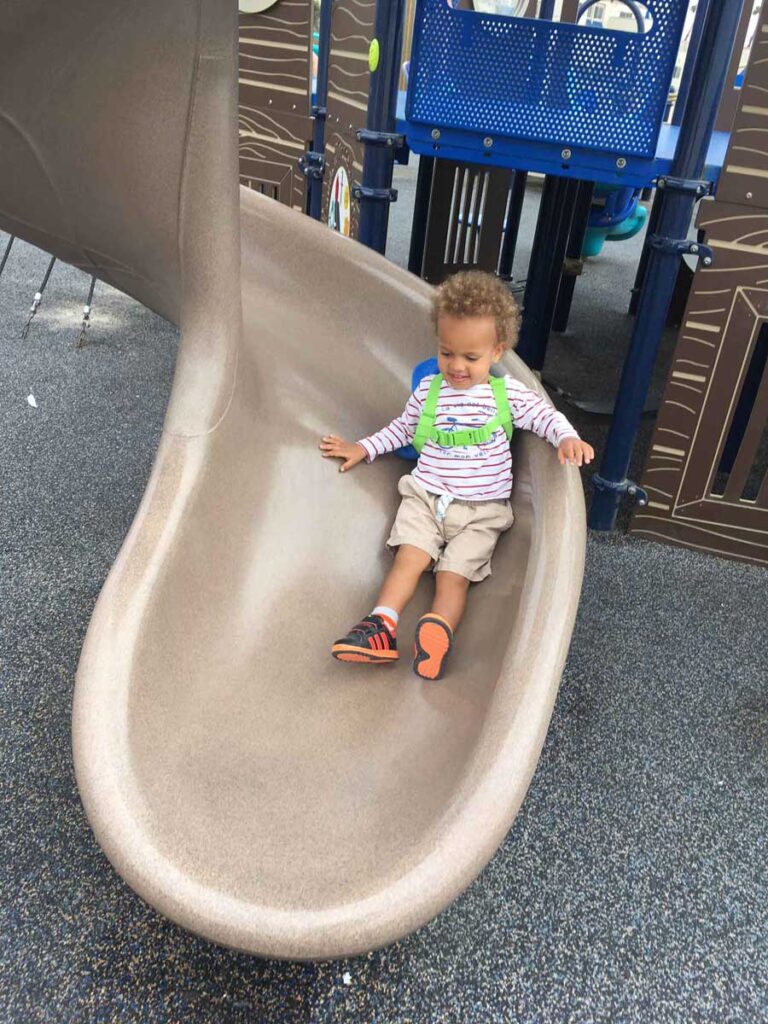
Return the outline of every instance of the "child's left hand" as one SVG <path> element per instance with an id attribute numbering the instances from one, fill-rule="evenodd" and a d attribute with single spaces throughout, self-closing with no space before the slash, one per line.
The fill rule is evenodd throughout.
<path id="1" fill-rule="evenodd" d="M 590 445 L 577 438 L 569 437 L 561 441 L 558 447 L 558 458 L 561 464 L 567 464 L 579 466 L 588 464 L 594 459 L 594 450 Z"/>

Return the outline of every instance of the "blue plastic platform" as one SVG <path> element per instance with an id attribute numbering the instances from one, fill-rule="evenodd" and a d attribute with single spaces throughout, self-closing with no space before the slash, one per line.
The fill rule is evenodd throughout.
<path id="1" fill-rule="evenodd" d="M 680 131 L 679 125 L 661 125 L 655 156 L 651 158 L 627 158 L 627 166 L 620 170 L 616 167 L 616 155 L 597 151 L 574 149 L 566 165 L 561 156 L 562 145 L 511 139 L 498 139 L 490 149 L 484 148 L 478 134 L 442 128 L 440 140 L 436 143 L 423 128 L 405 120 L 405 93 L 401 92 L 398 99 L 397 131 L 406 136 L 409 148 L 419 154 L 555 175 L 609 184 L 639 187 L 650 186 L 657 176 L 669 173 Z M 725 132 L 714 132 L 710 140 L 704 177 L 716 183 L 722 167 L 730 136 Z"/>
<path id="2" fill-rule="evenodd" d="M 407 98 L 399 108 L 399 131 L 406 135 L 409 147 L 420 154 L 571 177 L 613 185 L 646 186 L 670 167 L 678 130 L 661 124 L 689 0 L 644 0 L 651 20 L 636 15 L 644 31 L 630 32 L 537 19 L 496 15 L 454 8 L 445 0 L 417 0 Z M 721 165 L 720 145 L 715 145 L 713 169 Z"/>

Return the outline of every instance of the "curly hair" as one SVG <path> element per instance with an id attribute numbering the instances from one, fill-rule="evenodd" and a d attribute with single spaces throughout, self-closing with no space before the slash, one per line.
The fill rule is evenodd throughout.
<path id="1" fill-rule="evenodd" d="M 461 271 L 450 277 L 434 291 L 432 303 L 432 319 L 436 330 L 439 316 L 463 317 L 490 316 L 495 318 L 498 342 L 506 348 L 514 348 L 517 344 L 521 319 L 520 309 L 516 301 L 502 281 L 491 274 L 479 271 Z"/>

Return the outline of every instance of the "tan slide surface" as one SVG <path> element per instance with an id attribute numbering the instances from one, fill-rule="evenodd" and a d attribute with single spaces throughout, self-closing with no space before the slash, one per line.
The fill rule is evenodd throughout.
<path id="1" fill-rule="evenodd" d="M 515 526 L 499 543 L 491 579 L 474 588 L 447 678 L 427 685 L 412 675 L 408 656 L 391 669 L 339 664 L 328 646 L 369 608 L 388 560 L 382 545 L 397 503 L 396 480 L 409 466 L 392 456 L 343 476 L 317 453 L 318 435 L 331 430 L 354 439 L 382 425 L 403 408 L 413 364 L 433 353 L 426 285 L 363 247 L 237 184 L 235 5 L 227 0 L 69 0 L 4 0 L 0 20 L 0 226 L 110 282 L 181 325 L 181 347 L 163 436 L 144 499 L 93 613 L 76 680 L 73 755 L 83 801 L 97 839 L 118 871 L 141 896 L 170 918 L 208 938 L 268 957 L 323 958 L 355 953 L 388 943 L 433 918 L 477 875 L 504 837 L 525 794 L 545 736 L 575 616 L 584 558 L 584 507 L 578 472 L 558 465 L 555 451 L 534 436 L 515 437 Z M 430 596 L 426 579 L 401 627 L 402 647 Z M 539 387 L 516 356 L 506 368 L 529 385 Z"/>

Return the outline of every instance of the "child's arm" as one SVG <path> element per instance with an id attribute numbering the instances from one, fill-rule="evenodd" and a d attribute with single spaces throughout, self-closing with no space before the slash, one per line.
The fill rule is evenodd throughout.
<path id="1" fill-rule="evenodd" d="M 403 413 L 379 431 L 354 443 L 350 443 L 335 435 L 330 435 L 323 437 L 320 448 L 324 457 L 333 457 L 345 459 L 339 471 L 344 472 L 365 459 L 370 463 L 378 456 L 393 451 L 410 443 L 415 433 L 423 406 L 425 390 L 421 384 L 410 397 Z"/>
<path id="2" fill-rule="evenodd" d="M 510 376 L 506 376 L 507 393 L 512 411 L 515 428 L 532 431 L 558 449 L 558 457 L 561 464 L 569 463 L 579 465 L 591 462 L 594 457 L 594 451 L 591 446 L 581 440 L 577 432 L 564 415 L 556 410 L 545 399 Z"/>

